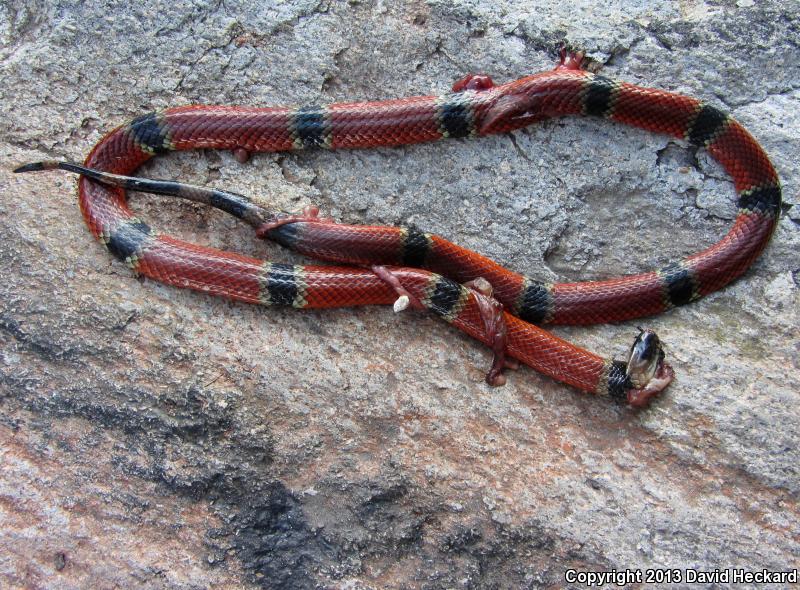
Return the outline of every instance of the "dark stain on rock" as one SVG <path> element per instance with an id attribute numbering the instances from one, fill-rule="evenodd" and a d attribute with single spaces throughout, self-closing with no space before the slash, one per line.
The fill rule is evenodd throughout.
<path id="1" fill-rule="evenodd" d="M 233 540 L 235 552 L 243 567 L 257 584 L 265 588 L 284 588 L 288 590 L 302 590 L 316 587 L 312 574 L 328 563 L 340 561 L 341 552 L 329 543 L 316 531 L 309 526 L 300 503 L 282 483 L 276 481 L 268 484 L 249 498 L 241 498 L 238 504 L 239 512 L 230 523 L 236 532 Z"/>
<path id="2" fill-rule="evenodd" d="M 450 532 L 445 535 L 440 545 L 440 550 L 446 553 L 464 553 L 469 547 L 474 545 L 482 539 L 482 535 L 478 528 L 473 526 L 458 525 Z"/>
<path id="3" fill-rule="evenodd" d="M 13 337 L 21 348 L 28 350 L 48 360 L 53 361 L 69 358 L 74 356 L 74 351 L 63 347 L 56 342 L 36 335 L 25 330 L 19 322 L 6 314 L 0 314 L 0 331 L 5 332 Z"/>

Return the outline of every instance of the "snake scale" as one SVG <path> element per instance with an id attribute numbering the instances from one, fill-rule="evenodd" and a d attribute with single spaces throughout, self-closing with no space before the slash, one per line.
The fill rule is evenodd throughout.
<path id="1" fill-rule="evenodd" d="M 443 96 L 421 96 L 375 102 L 342 103 L 323 106 L 256 108 L 212 106 L 183 106 L 141 116 L 107 134 L 93 149 L 82 166 L 49 162 L 21 166 L 17 172 L 60 167 L 81 173 L 79 192 L 80 209 L 93 235 L 137 273 L 162 282 L 250 303 L 313 308 L 382 304 L 426 309 L 494 349 L 495 359 L 486 381 L 503 384 L 502 370 L 516 359 L 549 376 L 580 389 L 642 407 L 674 378 L 655 332 L 644 330 L 636 339 L 626 361 L 607 359 L 571 344 L 534 325 L 614 322 L 655 314 L 694 301 L 721 288 L 743 274 L 768 243 L 782 208 L 779 178 L 765 151 L 739 123 L 720 109 L 690 97 L 613 80 L 582 69 L 582 55 L 562 55 L 561 63 L 555 69 L 496 86 L 487 75 L 468 75 Z M 548 284 L 514 273 L 483 256 L 416 228 L 348 225 L 319 217 L 315 209 L 296 215 L 269 212 L 243 196 L 219 190 L 128 176 L 150 157 L 172 151 L 205 148 L 233 150 L 243 162 L 250 152 L 275 152 L 317 147 L 333 149 L 404 145 L 450 137 L 480 136 L 511 131 L 545 119 L 567 115 L 594 116 L 687 140 L 690 145 L 705 148 L 732 177 L 738 198 L 738 213 L 728 233 L 714 245 L 654 271 L 600 281 Z M 125 188 L 180 196 L 213 205 L 256 227 L 258 236 L 336 265 L 292 265 L 266 261 L 188 243 L 157 232 L 129 211 Z"/>

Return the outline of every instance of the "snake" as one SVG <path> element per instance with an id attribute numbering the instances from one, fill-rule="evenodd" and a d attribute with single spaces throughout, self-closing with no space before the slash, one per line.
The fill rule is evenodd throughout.
<path id="1" fill-rule="evenodd" d="M 765 150 L 741 124 L 712 104 L 681 94 L 617 81 L 586 68 L 583 54 L 563 52 L 556 68 L 498 85 L 486 74 L 468 74 L 443 95 L 295 107 L 263 107 L 188 105 L 145 114 L 110 131 L 94 146 L 82 166 L 65 162 L 36 162 L 18 167 L 17 173 L 58 168 L 79 173 L 78 196 L 81 213 L 92 234 L 136 273 L 160 282 L 254 304 L 317 308 L 393 304 L 396 311 L 409 307 L 429 311 L 494 350 L 494 360 L 485 380 L 494 386 L 505 383 L 504 371 L 520 362 L 567 385 L 641 408 L 672 382 L 675 372 L 665 359 L 664 347 L 655 331 L 640 329 L 624 361 L 585 350 L 545 330 L 542 325 L 607 323 L 654 315 L 696 301 L 741 277 L 766 246 L 777 225 L 782 205 L 780 180 Z M 561 283 L 541 282 L 504 268 L 493 260 L 415 227 L 342 224 L 321 215 L 313 206 L 296 215 L 267 209 L 253 199 L 227 191 L 172 181 L 138 178 L 132 175 L 145 160 L 177 150 L 204 149 L 231 150 L 243 164 L 252 152 L 285 152 L 310 148 L 341 149 L 404 145 L 450 138 L 466 138 L 511 132 L 547 119 L 572 115 L 598 117 L 683 140 L 691 147 L 705 149 L 731 176 L 738 199 L 738 211 L 728 232 L 712 246 L 651 271 L 602 280 Z M 269 261 L 191 243 L 158 232 L 128 209 L 126 189 L 172 195 L 212 205 L 255 227 L 257 236 L 326 263 L 300 265 Z"/>

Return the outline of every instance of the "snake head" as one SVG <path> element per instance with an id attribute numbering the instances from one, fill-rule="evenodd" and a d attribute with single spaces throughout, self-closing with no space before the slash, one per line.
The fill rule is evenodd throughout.
<path id="1" fill-rule="evenodd" d="M 628 403 L 635 407 L 644 407 L 651 398 L 667 387 L 674 378 L 674 371 L 665 361 L 665 354 L 660 339 L 653 330 L 639 328 L 640 333 L 636 338 L 630 350 L 626 372 L 628 379 L 632 386 L 626 393 Z"/>

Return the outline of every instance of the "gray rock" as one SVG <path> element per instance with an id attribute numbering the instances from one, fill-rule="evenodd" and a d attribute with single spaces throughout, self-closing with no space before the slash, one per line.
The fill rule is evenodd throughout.
<path id="1" fill-rule="evenodd" d="M 800 558 L 798 425 L 800 272 L 798 232 L 800 52 L 795 41 L 800 21 L 794 2 L 489 2 L 482 0 L 411 2 L 175 2 L 161 6 L 55 1 L 36 7 L 14 0 L 0 5 L 0 265 L 0 498 L 0 587 L 529 588 L 564 585 L 565 569 L 696 568 L 789 569 Z M 137 279 L 89 236 L 75 202 L 75 179 L 58 173 L 12 176 L 12 166 L 39 159 L 80 159 L 113 127 L 152 109 L 191 103 L 267 105 L 376 99 L 443 92 L 467 71 L 484 71 L 500 82 L 550 67 L 562 39 L 583 47 L 615 78 L 691 94 L 731 111 L 766 146 L 782 176 L 786 211 L 770 246 L 743 279 L 718 294 L 658 317 L 611 326 L 556 329 L 556 333 L 602 354 L 622 356 L 639 322 L 659 331 L 679 378 L 650 409 L 636 412 L 595 399 L 522 368 L 499 390 L 483 384 L 489 352 L 434 318 L 375 308 L 308 312 L 250 307 Z M 313 202 L 348 223 L 416 224 L 542 280 L 580 280 L 645 270 L 708 245 L 723 235 L 735 213 L 732 184 L 714 160 L 663 137 L 594 120 L 563 119 L 509 135 L 393 149 L 258 155 L 243 167 L 228 153 L 180 153 L 148 163 L 141 173 L 218 186 L 252 195 L 291 211 Z M 161 230 L 195 242 L 277 260 L 297 260 L 219 212 L 151 196 L 132 195 L 132 208 Z"/>

